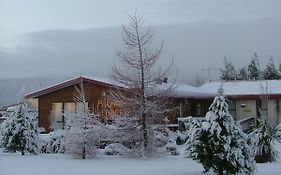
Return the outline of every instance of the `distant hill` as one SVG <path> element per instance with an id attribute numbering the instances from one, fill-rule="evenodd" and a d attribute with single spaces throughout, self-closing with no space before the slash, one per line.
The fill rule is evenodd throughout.
<path id="1" fill-rule="evenodd" d="M 20 99 L 24 97 L 25 94 L 29 93 L 54 84 L 62 81 L 67 79 L 66 77 L 62 77 L 60 78 L 44 78 L 38 79 L 40 78 L 20 79 L 12 79 L 0 80 L 0 106 L 4 106 L 11 105 L 17 103 Z"/>

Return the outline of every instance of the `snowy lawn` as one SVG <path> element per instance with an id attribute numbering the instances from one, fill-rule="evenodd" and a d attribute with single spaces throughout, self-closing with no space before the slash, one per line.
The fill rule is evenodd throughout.
<path id="1" fill-rule="evenodd" d="M 160 158 L 156 158 L 149 160 L 141 160 L 120 158 L 113 156 L 98 156 L 98 158 L 84 160 L 74 159 L 67 155 L 59 154 L 43 154 L 36 156 L 32 155 L 22 156 L 18 153 L 14 154 L 8 153 L 0 153 L 0 175 L 51 175 L 49 174 L 58 175 L 60 174 L 75 175 L 94 174 L 99 175 L 198 175 L 202 174 L 203 169 L 201 165 L 190 159 L 179 156 L 168 156 Z M 281 171 L 281 160 L 273 163 L 257 164 L 257 170 L 254 174 L 261 175 L 280 175 Z M 214 173 L 209 173 L 210 175 Z"/>

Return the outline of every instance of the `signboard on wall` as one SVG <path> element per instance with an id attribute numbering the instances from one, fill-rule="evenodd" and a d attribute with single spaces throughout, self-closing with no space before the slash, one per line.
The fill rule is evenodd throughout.
<path id="1" fill-rule="evenodd" d="M 96 104 L 96 105 L 93 106 L 93 113 L 97 115 L 100 115 L 106 118 L 108 118 L 112 116 L 119 116 L 123 115 L 123 111 L 122 110 L 121 105 L 115 102 L 113 102 L 109 100 L 98 100 Z"/>
<path id="2" fill-rule="evenodd" d="M 250 113 L 253 111 L 249 108 L 245 108 L 244 110 L 243 108 L 243 112 Z"/>

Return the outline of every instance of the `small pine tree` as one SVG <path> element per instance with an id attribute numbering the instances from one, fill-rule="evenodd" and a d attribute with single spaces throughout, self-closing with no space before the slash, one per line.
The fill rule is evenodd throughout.
<path id="1" fill-rule="evenodd" d="M 22 155 L 26 155 L 25 154 L 26 151 L 31 153 L 36 154 L 39 152 L 39 144 L 38 146 L 39 140 L 39 131 L 36 120 L 36 116 L 32 113 L 29 112 L 29 108 L 26 102 L 21 102 L 18 107 L 8 119 L 6 119 L 2 125 L 2 144 L 5 149 L 10 152 L 13 152 L 20 151 Z"/>
<path id="2" fill-rule="evenodd" d="M 263 72 L 263 79 L 268 80 L 278 80 L 280 78 L 280 74 L 274 64 L 273 57 L 271 57 L 268 64 L 266 66 L 265 70 Z"/>
<path id="3" fill-rule="evenodd" d="M 222 80 L 231 81 L 236 80 L 236 72 L 234 67 L 232 63 L 230 62 L 232 61 L 228 61 L 226 57 L 224 57 L 224 68 L 222 69 L 220 69 L 221 75 L 220 79 Z"/>
<path id="4" fill-rule="evenodd" d="M 96 144 L 96 140 L 99 135 L 97 132 L 101 124 L 96 119 L 90 112 L 87 101 L 86 101 L 83 82 L 81 82 L 79 87 L 75 87 L 76 89 L 74 96 L 76 104 L 76 111 L 72 113 L 65 113 L 67 124 L 67 130 L 65 138 L 65 152 L 71 154 L 76 157 L 80 157 L 83 159 L 93 156 L 95 154 Z"/>
<path id="5" fill-rule="evenodd" d="M 193 139 L 188 140 L 189 145 L 188 149 L 193 159 L 196 160 L 202 164 L 206 172 L 211 169 L 219 175 L 223 175 L 224 173 L 231 174 L 235 174 L 239 173 L 246 174 L 250 174 L 254 169 L 254 159 L 252 151 L 250 147 L 247 142 L 247 137 L 245 133 L 241 130 L 240 126 L 237 126 L 228 110 L 228 105 L 224 97 L 223 90 L 224 89 L 220 88 L 218 94 L 215 98 L 209 109 L 209 111 L 206 115 L 206 121 L 202 123 L 201 128 L 195 126 L 196 130 L 195 135 L 188 137 Z"/>
<path id="6" fill-rule="evenodd" d="M 257 53 L 254 53 L 254 55 L 252 59 L 251 60 L 250 64 L 248 66 L 248 76 L 249 80 L 260 80 L 261 78 L 261 73 L 260 69 L 258 56 Z"/>

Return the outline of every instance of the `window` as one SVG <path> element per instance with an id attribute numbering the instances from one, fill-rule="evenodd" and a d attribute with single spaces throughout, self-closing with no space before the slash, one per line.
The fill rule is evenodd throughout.
<path id="1" fill-rule="evenodd" d="M 230 113 L 235 120 L 236 118 L 236 102 L 234 101 L 228 101 L 228 108 Z"/>
<path id="2" fill-rule="evenodd" d="M 204 111 L 204 106 L 206 105 L 199 102 L 194 102 L 196 103 L 192 103 L 191 114 L 193 117 L 203 117 L 205 116 Z"/>
<path id="3" fill-rule="evenodd" d="M 57 126 L 59 129 L 63 129 L 64 124 L 63 109 L 63 104 L 61 103 L 53 103 L 52 106 L 52 110 L 54 117 L 56 124 L 57 122 Z"/>
<path id="4" fill-rule="evenodd" d="M 191 116 L 190 111 L 190 105 L 188 101 L 181 101 L 180 104 L 180 117 L 188 117 L 190 114 Z"/>
<path id="5" fill-rule="evenodd" d="M 202 107 L 200 103 L 197 103 L 196 106 L 196 117 L 201 117 L 202 115 Z"/>
<path id="6" fill-rule="evenodd" d="M 57 127 L 60 129 L 64 129 L 65 121 L 64 113 L 75 112 L 75 103 L 52 103 L 52 110 L 55 120 L 56 124 L 57 122 Z"/>
<path id="7" fill-rule="evenodd" d="M 63 108 L 64 112 L 75 112 L 75 103 L 63 103 L 64 107 Z"/>

